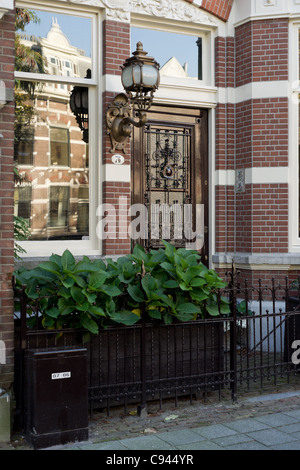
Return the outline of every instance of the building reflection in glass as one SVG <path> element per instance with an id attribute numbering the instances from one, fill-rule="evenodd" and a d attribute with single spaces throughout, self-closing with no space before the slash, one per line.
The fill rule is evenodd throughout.
<path id="1" fill-rule="evenodd" d="M 32 240 L 79 239 L 89 236 L 89 171 L 88 144 L 83 141 L 82 133 L 70 108 L 70 95 L 73 85 L 57 80 L 50 81 L 36 86 L 34 94 L 25 104 L 31 112 L 30 120 L 16 117 L 16 124 L 15 157 L 18 173 L 15 184 L 15 214 L 28 220 Z M 26 35 L 22 39 L 27 46 L 39 48 L 45 63 L 45 73 L 63 76 L 84 77 L 91 66 L 91 58 L 86 56 L 83 51 L 72 46 L 60 28 L 57 20 L 53 19 L 52 27 L 45 39 Z"/>

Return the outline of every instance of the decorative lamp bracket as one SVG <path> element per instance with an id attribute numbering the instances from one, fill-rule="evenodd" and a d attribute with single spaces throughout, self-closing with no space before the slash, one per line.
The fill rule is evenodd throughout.
<path id="1" fill-rule="evenodd" d="M 146 122 L 146 114 L 139 111 L 137 111 L 139 120 L 135 121 L 132 117 L 132 110 L 127 95 L 123 93 L 116 95 L 111 105 L 108 108 L 106 116 L 107 132 L 110 136 L 112 146 L 111 151 L 112 153 L 118 150 L 120 150 L 126 153 L 126 145 L 131 135 L 132 130 L 131 126 L 138 127 L 143 127 Z"/>
<path id="2" fill-rule="evenodd" d="M 125 154 L 125 147 L 131 135 L 132 127 L 143 127 L 146 123 L 146 111 L 151 107 L 154 92 L 158 87 L 160 79 L 159 74 L 159 64 L 151 57 L 147 57 L 147 52 L 144 52 L 142 42 L 137 42 L 137 48 L 132 57 L 127 59 L 122 67 L 122 72 L 121 79 L 124 89 L 127 94 L 123 93 L 118 94 L 108 108 L 106 115 L 107 132 L 110 136 L 112 145 L 111 152 L 118 150 L 122 150 Z M 132 117 L 134 111 L 137 116 L 139 121 L 135 121 Z"/>

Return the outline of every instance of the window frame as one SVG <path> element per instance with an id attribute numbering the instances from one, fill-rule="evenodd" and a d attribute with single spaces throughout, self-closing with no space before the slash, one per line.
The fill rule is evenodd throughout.
<path id="1" fill-rule="evenodd" d="M 100 59 L 100 54 L 102 42 L 102 16 L 100 11 L 92 8 L 87 11 L 80 5 L 73 4 L 71 5 L 56 6 L 42 5 L 36 0 L 16 2 L 16 7 L 45 11 L 52 13 L 68 15 L 89 18 L 91 21 L 91 39 L 92 79 L 55 75 L 35 73 L 30 73 L 15 71 L 15 78 L 19 80 L 32 81 L 55 84 L 67 84 L 71 86 L 81 85 L 89 88 L 89 115 L 93 117 L 89 119 L 89 125 L 90 143 L 88 147 L 89 155 L 89 237 L 85 237 L 81 240 L 32 240 L 18 242 L 26 252 L 22 256 L 24 259 L 48 256 L 54 253 L 61 254 L 65 249 L 69 249 L 75 256 L 80 256 L 84 255 L 91 256 L 101 255 L 101 242 L 96 235 L 96 210 L 100 203 L 102 198 L 100 179 L 100 160 L 99 156 L 100 152 L 102 139 L 99 112 L 102 108 L 101 104 L 101 91 L 102 63 Z"/>
<path id="2" fill-rule="evenodd" d="M 289 180 L 289 220 L 288 224 L 289 240 L 289 252 L 300 253 L 300 216 L 299 212 L 300 204 L 300 188 L 299 165 L 299 148 L 300 136 L 299 127 L 300 97 L 300 75 L 299 60 L 300 50 L 299 46 L 300 24 L 300 19 L 296 19 L 290 23 L 289 38 L 289 43 L 291 46 L 289 50 L 289 103 Z"/>

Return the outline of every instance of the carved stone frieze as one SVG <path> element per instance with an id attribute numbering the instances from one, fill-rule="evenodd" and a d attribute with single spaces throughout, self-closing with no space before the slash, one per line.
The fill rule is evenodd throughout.
<path id="1" fill-rule="evenodd" d="M 199 7 L 190 4 L 183 0 L 131 0 L 132 7 L 131 11 L 134 12 L 177 20 L 210 25 L 216 25 L 215 21 L 210 16 L 199 9 Z"/>
<path id="2" fill-rule="evenodd" d="M 72 3 L 80 4 L 105 8 L 107 17 L 109 19 L 126 22 L 130 22 L 130 15 L 132 12 L 144 15 L 148 15 L 176 20 L 208 25 L 209 26 L 216 26 L 216 22 L 214 18 L 202 11 L 198 7 L 188 3 L 184 0 L 71 0 Z"/>

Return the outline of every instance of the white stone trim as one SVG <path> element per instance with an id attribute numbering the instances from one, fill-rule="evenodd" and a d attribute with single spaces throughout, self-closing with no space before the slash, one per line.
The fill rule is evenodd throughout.
<path id="1" fill-rule="evenodd" d="M 10 10 L 13 10 L 14 6 L 14 1 L 12 0 L 1 0 L 0 11 L 0 21 L 6 13 Z"/>
<path id="2" fill-rule="evenodd" d="M 247 168 L 245 171 L 245 184 L 266 184 L 268 183 L 273 184 L 288 184 L 289 180 L 289 171 L 288 167 L 255 167 L 251 168 Z"/>
<path id="3" fill-rule="evenodd" d="M 103 165 L 103 181 L 106 182 L 125 182 L 130 183 L 131 179 L 131 174 L 130 165 L 125 164 L 121 165 L 110 164 L 107 164 Z"/>
<path id="4" fill-rule="evenodd" d="M 299 51 L 298 42 L 299 44 L 298 36 L 300 29 L 299 19 L 290 23 L 289 32 L 289 65 L 290 89 L 289 114 L 289 166 L 290 170 L 289 201 L 289 251 L 299 253 L 300 249 L 299 224 L 299 166 L 298 161 L 299 155 L 298 151 L 299 139 L 299 103 L 297 90 L 299 93 L 298 84 L 299 71 L 298 64 Z M 300 4 L 297 5 L 300 13 Z"/>
<path id="5" fill-rule="evenodd" d="M 250 21 L 254 21 L 263 19 L 280 18 L 290 18 L 300 14 L 300 4 L 299 0 L 239 0 L 233 3 L 233 9 L 231 17 L 235 27 Z"/>
<path id="6" fill-rule="evenodd" d="M 229 267 L 233 262 L 237 269 L 254 270 L 265 270 L 270 271 L 279 270 L 286 271 L 299 269 L 300 265 L 300 254 L 288 253 L 259 253 L 255 254 L 233 253 L 216 253 L 211 257 L 215 267 Z"/>
<path id="7" fill-rule="evenodd" d="M 245 168 L 245 184 L 289 184 L 289 167 L 253 167 L 251 168 Z M 215 185 L 226 186 L 235 186 L 235 170 L 215 170 Z"/>
<path id="8" fill-rule="evenodd" d="M 289 87 L 290 85 L 288 81 L 262 81 L 260 82 L 253 82 L 236 88 L 230 87 L 227 88 L 221 87 L 218 88 L 217 98 L 217 102 L 223 104 L 229 103 L 233 104 L 237 104 L 243 102 L 253 99 L 274 98 L 282 98 L 289 96 Z"/>

